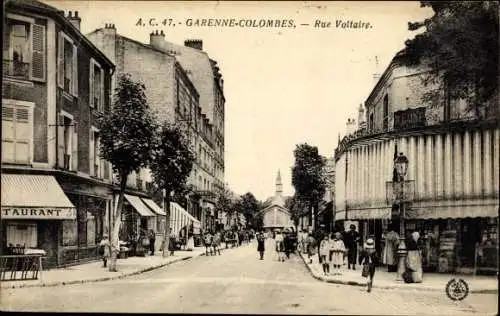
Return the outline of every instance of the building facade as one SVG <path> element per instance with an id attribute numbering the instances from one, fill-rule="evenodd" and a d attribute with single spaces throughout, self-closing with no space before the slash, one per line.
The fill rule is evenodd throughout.
<path id="1" fill-rule="evenodd" d="M 145 84 L 149 104 L 155 110 L 161 121 L 176 122 L 184 127 L 189 138 L 192 150 L 195 154 L 196 160 L 187 184 L 192 188 L 192 192 L 187 196 L 185 205 L 188 212 L 200 221 L 203 229 L 213 229 L 215 225 L 215 192 L 222 187 L 224 175 L 223 138 L 224 99 L 222 89 L 222 79 L 215 62 L 211 61 L 203 50 L 201 41 L 186 41 L 186 47 L 166 42 L 163 31 L 150 33 L 150 44 L 144 44 L 117 34 L 114 24 L 108 24 L 103 28 L 97 29 L 86 36 L 116 64 L 117 73 L 128 73 Z M 152 179 L 149 170 L 144 170 L 137 174 L 131 175 L 132 183 L 136 179 L 149 183 Z"/>
<path id="2" fill-rule="evenodd" d="M 107 112 L 110 107 L 110 89 L 114 66 L 109 59 L 81 34 L 79 29 L 81 20 L 77 12 L 68 14 L 34 0 L 26 1 L 10 1 L 5 5 L 2 101 L 2 195 L 1 243 L 2 253 L 8 253 L 11 247 L 43 249 L 47 255 L 46 267 L 60 266 L 97 258 L 97 245 L 106 229 L 112 204 L 112 178 L 110 164 L 99 157 L 99 131 L 96 121 L 98 114 Z"/>
<path id="3" fill-rule="evenodd" d="M 478 111 L 469 111 L 466 100 L 453 100 L 436 104 L 423 102 L 421 97 L 428 89 L 421 80 L 429 73 L 426 68 L 406 67 L 402 61 L 404 53 L 400 52 L 392 61 L 375 86 L 365 103 L 366 125 L 356 131 L 345 136 L 335 151 L 336 171 L 335 194 L 336 220 L 358 221 L 363 237 L 374 236 L 379 250 L 383 247 L 383 235 L 389 223 L 399 224 L 403 217 L 405 232 L 419 231 L 425 244 L 424 251 L 424 268 L 440 271 L 469 271 L 474 268 L 477 249 L 484 239 L 490 237 L 498 242 L 499 178 L 500 144 L 499 111 L 497 96 Z M 401 152 L 409 158 L 408 172 L 403 187 L 404 196 L 403 203 L 394 203 L 393 169 L 395 156 Z"/>
<path id="4" fill-rule="evenodd" d="M 281 229 L 295 226 L 291 218 L 291 214 L 289 210 L 285 207 L 285 199 L 283 195 L 282 184 L 281 176 L 279 170 L 276 179 L 276 191 L 274 196 L 271 201 L 271 204 L 259 212 L 262 217 L 263 223 L 263 229 L 270 231 L 274 229 Z"/>

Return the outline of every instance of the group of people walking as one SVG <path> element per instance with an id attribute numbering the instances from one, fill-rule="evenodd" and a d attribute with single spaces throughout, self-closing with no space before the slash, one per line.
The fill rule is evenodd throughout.
<path id="1" fill-rule="evenodd" d="M 215 255 L 218 253 L 220 256 L 220 247 L 222 239 L 221 234 L 222 233 L 218 232 L 213 233 L 209 231 L 205 233 L 204 238 L 204 243 L 206 251 L 206 255 Z"/>

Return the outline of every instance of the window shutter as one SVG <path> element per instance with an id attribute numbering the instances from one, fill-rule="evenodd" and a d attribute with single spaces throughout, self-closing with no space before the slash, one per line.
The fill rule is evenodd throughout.
<path id="1" fill-rule="evenodd" d="M 104 112 L 104 77 L 104 73 L 103 69 L 100 69 L 100 90 L 99 88 L 100 94 L 100 110 Z"/>
<path id="2" fill-rule="evenodd" d="M 76 122 L 73 122 L 73 132 L 72 137 L 73 135 L 72 144 L 72 158 L 71 156 L 72 164 L 72 169 L 73 171 L 77 171 L 78 169 L 78 138 Z"/>
<path id="3" fill-rule="evenodd" d="M 45 26 L 36 24 L 32 24 L 32 60 L 31 75 L 32 79 L 39 80 L 45 80 Z"/>
<path id="4" fill-rule="evenodd" d="M 72 89 L 73 93 L 74 96 L 78 96 L 78 57 L 77 46 L 75 45 L 73 45 L 73 58 L 72 62 L 73 64 L 72 71 L 73 69 L 72 80 L 73 85 Z"/>
<path id="5" fill-rule="evenodd" d="M 89 158 L 90 170 L 89 174 L 91 175 L 95 175 L 94 172 L 95 171 L 94 164 L 94 142 L 94 132 L 91 128 L 90 133 L 89 152 Z"/>
<path id="6" fill-rule="evenodd" d="M 94 107 L 94 61 L 91 57 L 90 64 L 90 68 L 89 83 L 90 81 L 89 88 L 89 103 L 90 107 Z"/>
<path id="7" fill-rule="evenodd" d="M 58 115 L 58 124 L 57 128 L 58 134 L 57 132 L 58 148 L 57 152 L 58 166 L 60 168 L 64 168 L 64 140 L 65 142 L 64 135 L 64 116 L 62 115 Z"/>
<path id="8" fill-rule="evenodd" d="M 58 61 L 57 66 L 58 76 L 57 80 L 59 88 L 64 88 L 64 38 L 61 32 L 59 32 L 58 37 Z"/>

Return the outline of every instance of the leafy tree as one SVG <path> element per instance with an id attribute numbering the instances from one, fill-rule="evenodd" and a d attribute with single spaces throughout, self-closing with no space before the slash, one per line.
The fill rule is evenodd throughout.
<path id="1" fill-rule="evenodd" d="M 179 127 L 174 124 L 167 123 L 165 122 L 161 128 L 153 152 L 153 159 L 150 166 L 154 179 L 158 186 L 164 190 L 165 205 L 166 213 L 165 230 L 163 248 L 163 257 L 168 256 L 169 241 L 170 233 L 170 209 L 171 193 L 185 191 L 187 180 L 194 164 L 195 158 L 189 147 L 189 143 L 186 137 Z"/>
<path id="2" fill-rule="evenodd" d="M 248 192 L 243 195 L 241 195 L 234 208 L 238 211 L 236 212 L 243 214 L 246 220 L 248 226 L 251 222 L 251 220 L 256 213 L 260 210 L 259 207 L 259 202 L 251 192 Z"/>
<path id="3" fill-rule="evenodd" d="M 324 176 L 323 169 L 326 163 L 326 159 L 320 155 L 316 146 L 311 146 L 306 143 L 298 145 L 294 151 L 295 163 L 292 169 L 292 184 L 295 189 L 295 197 L 308 205 L 310 214 L 314 211 L 314 218 L 313 227 L 316 231 L 318 212 L 318 204 L 324 195 L 326 188 L 326 182 Z"/>
<path id="4" fill-rule="evenodd" d="M 288 197 L 285 201 L 285 208 L 287 208 L 291 213 L 291 218 L 293 221 L 297 229 L 299 220 L 303 215 L 307 214 L 308 206 L 305 202 L 301 200 L 295 195 L 291 197 Z"/>
<path id="5" fill-rule="evenodd" d="M 115 91 L 111 110 L 99 117 L 98 122 L 100 130 L 100 157 L 112 163 L 114 172 L 119 176 L 119 197 L 111 234 L 111 257 L 109 271 L 117 271 L 116 264 L 119 247 L 119 234 L 125 189 L 128 176 L 132 171 L 138 171 L 141 167 L 145 167 L 150 163 L 153 146 L 153 141 L 157 125 L 148 105 L 145 93 L 145 87 L 143 83 L 134 81 L 129 74 L 119 76 L 117 87 Z"/>
<path id="6" fill-rule="evenodd" d="M 473 110 L 479 120 L 491 110 L 497 110 L 497 103 L 491 101 L 498 92 L 499 30 L 499 7 L 497 1 L 467 1 L 461 2 L 421 1 L 421 7 L 431 7 L 435 14 L 426 20 L 417 22 L 409 22 L 409 30 L 417 30 L 422 29 L 426 31 L 405 42 L 406 64 L 413 65 L 423 64 L 431 68 L 431 72 L 424 82 L 427 86 L 434 86 L 423 97 L 424 101 L 430 101 L 435 104 L 440 104 L 443 99 L 448 104 L 455 99 L 466 99 L 469 106 L 469 110 Z"/>
<path id="7" fill-rule="evenodd" d="M 233 195 L 231 191 L 225 186 L 225 187 L 218 191 L 217 194 L 215 208 L 215 212 L 218 214 L 226 214 L 228 220 L 232 219 L 235 213 L 233 199 Z"/>

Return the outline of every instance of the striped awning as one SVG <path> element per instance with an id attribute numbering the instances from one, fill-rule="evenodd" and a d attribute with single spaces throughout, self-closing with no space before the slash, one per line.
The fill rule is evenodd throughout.
<path id="1" fill-rule="evenodd" d="M 445 219 L 468 218 L 466 217 L 474 218 L 498 217 L 499 208 L 498 204 L 489 204 L 485 205 L 469 205 L 447 206 L 438 206 L 422 208 L 413 208 L 406 211 L 406 218 L 413 219 Z"/>
<path id="2" fill-rule="evenodd" d="M 53 175 L 45 175 L 13 174 L 1 174 L 1 197 L 2 219 L 64 219 L 76 219 L 76 211 L 75 207 L 68 198 Z"/>
<path id="3" fill-rule="evenodd" d="M 152 217 L 156 216 L 153 212 L 149 210 L 148 206 L 142 202 L 140 198 L 136 196 L 125 194 L 125 198 L 139 214 L 140 216 L 145 217 Z"/>
<path id="4" fill-rule="evenodd" d="M 200 222 L 177 203 L 174 202 L 170 202 L 170 223 L 171 231 L 176 235 L 180 233 L 180 230 L 189 225 L 193 224 L 193 227 L 199 227 Z"/>
<path id="5" fill-rule="evenodd" d="M 348 211 L 347 215 L 347 219 L 350 220 L 373 219 L 390 219 L 391 215 L 391 208 L 373 208 L 369 209 L 353 209 Z"/>
<path id="6" fill-rule="evenodd" d="M 158 215 L 166 216 L 166 214 L 161 207 L 158 206 L 152 199 L 142 198 L 141 199 L 152 211 Z"/>

